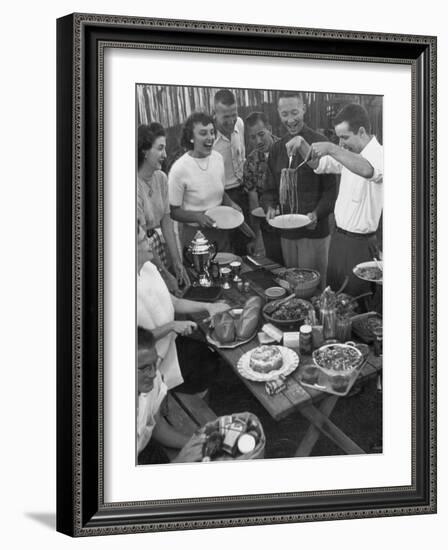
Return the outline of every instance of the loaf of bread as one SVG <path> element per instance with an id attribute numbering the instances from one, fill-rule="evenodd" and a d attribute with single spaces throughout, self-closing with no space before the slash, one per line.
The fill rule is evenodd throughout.
<path id="1" fill-rule="evenodd" d="M 222 344 L 233 342 L 235 339 L 235 322 L 233 318 L 229 312 L 225 311 L 214 316 L 214 328 L 213 335 L 215 339 Z"/>
<path id="2" fill-rule="evenodd" d="M 252 296 L 246 301 L 241 315 L 235 323 L 235 327 L 236 337 L 241 340 L 243 340 L 251 337 L 257 329 L 260 317 L 261 309 L 264 301 L 258 296 Z"/>

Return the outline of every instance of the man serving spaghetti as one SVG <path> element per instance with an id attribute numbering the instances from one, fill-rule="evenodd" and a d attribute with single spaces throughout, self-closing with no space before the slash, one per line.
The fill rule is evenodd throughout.
<path id="1" fill-rule="evenodd" d="M 307 143 L 321 142 L 327 138 L 308 127 L 304 121 L 306 109 L 302 94 L 298 92 L 280 92 L 277 99 L 278 114 L 287 131 L 286 135 L 272 146 L 268 160 L 268 170 L 262 200 L 267 219 L 273 218 L 277 212 L 304 214 L 310 217 L 311 223 L 306 227 L 281 231 L 281 244 L 285 266 L 290 267 L 298 267 L 316 269 L 321 275 L 321 287 L 325 288 L 330 239 L 329 222 L 328 217 L 333 210 L 337 192 L 335 174 L 317 174 L 306 164 L 298 168 L 304 159 L 297 148 L 291 152 L 287 144 L 296 136 L 302 136 Z M 294 175 L 288 168 L 297 169 Z"/>

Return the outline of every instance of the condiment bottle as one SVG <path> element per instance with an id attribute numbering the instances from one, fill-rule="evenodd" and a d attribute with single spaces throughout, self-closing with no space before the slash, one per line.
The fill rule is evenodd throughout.
<path id="1" fill-rule="evenodd" d="M 383 332 L 382 327 L 378 327 L 373 330 L 374 338 L 375 336 L 374 343 L 374 353 L 376 357 L 382 356 L 383 352 L 382 348 L 383 346 Z"/>
<path id="2" fill-rule="evenodd" d="M 309 325 L 302 325 L 299 330 L 300 334 L 299 345 L 300 353 L 309 355 L 313 352 L 312 331 L 312 327 Z"/>
<path id="3" fill-rule="evenodd" d="M 336 312 L 336 306 L 335 293 L 331 291 L 330 287 L 327 287 L 322 294 L 320 310 L 321 322 L 323 326 L 323 336 L 324 340 L 335 339 Z"/>

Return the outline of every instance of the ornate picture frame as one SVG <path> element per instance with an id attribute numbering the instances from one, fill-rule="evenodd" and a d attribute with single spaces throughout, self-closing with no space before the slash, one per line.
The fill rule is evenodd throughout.
<path id="1" fill-rule="evenodd" d="M 83 536 L 341 519 L 436 513 L 436 37 L 280 27 L 83 14 L 73 14 L 57 20 L 57 155 L 58 307 L 57 436 L 57 530 L 71 536 Z M 171 52 L 212 52 L 219 55 L 233 54 L 351 62 L 408 65 L 412 73 L 412 230 L 412 354 L 411 358 L 412 394 L 412 481 L 411 485 L 287 493 L 274 493 L 153 500 L 150 493 L 145 501 L 105 502 L 104 493 L 104 275 L 104 51 L 109 47 L 137 50 L 144 47 Z"/>

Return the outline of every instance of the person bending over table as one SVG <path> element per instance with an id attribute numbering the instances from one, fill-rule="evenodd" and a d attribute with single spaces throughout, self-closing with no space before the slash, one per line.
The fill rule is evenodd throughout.
<path id="1" fill-rule="evenodd" d="M 137 446 L 138 464 L 145 464 L 166 463 L 170 461 L 163 447 L 169 447 L 182 450 L 172 462 L 191 462 L 200 461 L 202 457 L 202 446 L 205 438 L 195 434 L 191 438 L 171 426 L 161 413 L 162 405 L 167 393 L 167 387 L 158 368 L 159 358 L 157 354 L 155 337 L 151 331 L 138 327 L 138 351 L 137 386 L 138 390 L 137 411 Z"/>
<path id="2" fill-rule="evenodd" d="M 175 297 L 169 291 L 157 268 L 152 262 L 153 255 L 141 227 L 138 234 L 137 261 L 137 324 L 143 328 L 152 331 L 156 339 L 156 350 L 161 359 L 160 369 L 168 389 L 175 389 L 187 393 L 196 393 L 206 390 L 216 374 L 217 366 L 217 356 L 207 345 L 200 341 L 188 338 L 197 327 L 195 322 L 187 320 L 175 320 L 175 314 L 190 314 L 207 312 L 211 318 L 217 313 L 229 309 L 229 305 L 222 303 L 216 303 L 196 302 Z"/>
<path id="3" fill-rule="evenodd" d="M 170 216 L 167 176 L 161 169 L 166 156 L 166 141 L 164 129 L 159 123 L 155 122 L 148 125 L 139 125 L 138 130 L 138 149 L 137 153 L 138 161 L 137 184 L 137 214 L 141 226 L 146 233 L 154 254 L 154 262 L 160 269 L 162 275 L 170 291 L 174 292 L 178 291 L 178 284 L 184 283 L 189 286 L 189 279 L 178 250 L 174 231 L 173 222 Z M 169 264 L 164 245 L 157 230 L 160 229 L 166 243 L 175 277 L 168 271 Z"/>
<path id="4" fill-rule="evenodd" d="M 297 139 L 289 144 L 290 150 L 298 150 L 306 157 L 311 147 L 311 160 L 309 164 L 318 174 L 327 173 L 340 173 L 341 177 L 338 196 L 335 207 L 336 230 L 332 237 L 329 254 L 328 275 L 328 284 L 335 289 L 341 285 L 347 274 L 350 278 L 345 291 L 354 296 L 370 290 L 370 284 L 356 277 L 351 270 L 358 264 L 379 257 L 379 248 L 376 234 L 383 209 L 383 148 L 371 131 L 371 125 L 367 111 L 360 104 L 348 104 L 342 108 L 333 121 L 336 134 L 339 138 L 339 146 L 329 142 L 316 142 L 310 145 L 304 139 Z"/>
<path id="5" fill-rule="evenodd" d="M 217 229 L 214 220 L 204 213 L 215 206 L 226 205 L 241 210 L 225 193 L 224 164 L 221 154 L 213 150 L 213 145 L 215 137 L 215 128 L 213 118 L 206 113 L 200 112 L 189 116 L 185 123 L 182 132 L 181 145 L 188 150 L 172 166 L 168 176 L 169 201 L 171 206 L 171 217 L 182 224 L 180 228 L 182 246 L 188 246 L 199 228 L 209 241 L 215 241 L 220 252 L 231 251 L 229 231 Z"/>

